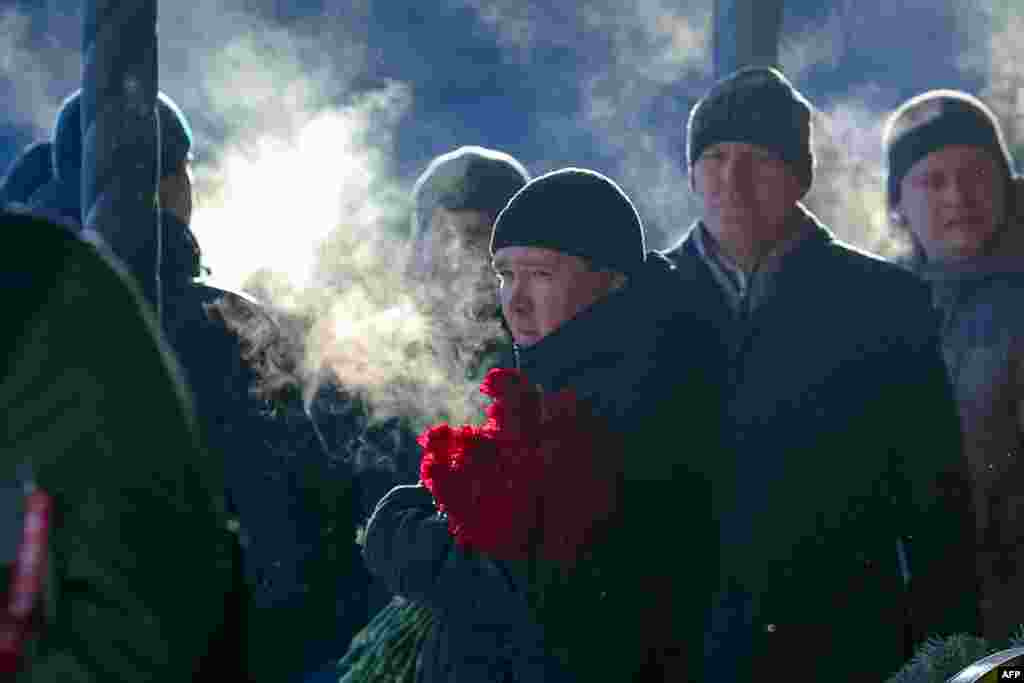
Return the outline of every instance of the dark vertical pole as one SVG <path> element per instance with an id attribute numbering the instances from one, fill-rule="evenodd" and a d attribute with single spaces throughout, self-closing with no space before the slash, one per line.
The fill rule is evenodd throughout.
<path id="1" fill-rule="evenodd" d="M 715 78 L 720 79 L 745 66 L 778 66 L 779 42 L 782 17 L 783 0 L 714 0 L 713 19 L 713 58 Z"/>
<path id="2" fill-rule="evenodd" d="M 156 32 L 157 0 L 86 0 L 83 25 L 82 148 L 82 225 L 99 233 L 134 275 L 147 299 L 153 304 L 159 318 L 162 312 L 159 261 L 162 252 L 157 192 L 160 172 L 160 150 L 156 103 L 158 88 L 157 38 Z"/>

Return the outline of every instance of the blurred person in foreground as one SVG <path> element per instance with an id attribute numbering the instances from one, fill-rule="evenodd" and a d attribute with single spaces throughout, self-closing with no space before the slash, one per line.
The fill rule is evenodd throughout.
<path id="1" fill-rule="evenodd" d="M 19 247 L 3 251 L 0 273 L 7 294 L 0 389 L 4 418 L 0 456 L 0 496 L 5 514 L 0 545 L 3 556 L 3 610 L 0 614 L 0 666 L 21 666 L 19 681 L 198 681 L 245 680 L 237 609 L 238 575 L 232 549 L 235 543 L 224 508 L 222 461 L 202 446 L 183 382 L 152 316 L 130 276 L 65 227 L 28 214 L 4 211 L 0 216 L 4 231 Z M 48 524 L 38 524 L 40 495 L 48 504 Z M 32 543 L 18 547 L 22 528 Z M 29 494 L 19 489 L 28 483 L 36 489 Z"/>
<path id="2" fill-rule="evenodd" d="M 481 388 L 494 399 L 483 427 L 434 427 L 419 438 L 425 450 L 421 484 L 394 488 L 378 505 L 367 531 L 365 551 L 368 566 L 399 594 L 432 607 L 427 638 L 415 663 L 416 681 L 701 680 L 700 636 L 715 552 L 704 481 L 691 475 L 684 460 L 660 438 L 677 412 L 713 405 L 710 394 L 688 374 L 674 370 L 668 354 L 677 352 L 688 317 L 684 307 L 649 305 L 675 282 L 668 261 L 646 251 L 642 224 L 630 200 L 614 182 L 596 172 L 571 167 L 535 178 L 514 196 L 496 220 L 490 243 L 502 311 L 515 343 L 517 370 L 491 370 Z M 691 547 L 702 557 L 685 582 L 674 581 L 675 565 L 645 556 L 684 518 Z M 692 352 L 701 354 L 699 329 L 689 328 Z"/>
<path id="3" fill-rule="evenodd" d="M 938 348 L 938 329 L 926 288 L 904 269 L 842 243 L 801 204 L 815 173 L 811 148 L 812 106 L 778 70 L 751 66 L 718 82 L 692 109 L 687 126 L 687 159 L 690 188 L 702 203 L 702 217 L 667 255 L 677 266 L 677 296 L 691 298 L 719 331 L 721 353 L 707 357 L 725 391 L 724 444 L 728 458 L 707 462 L 721 538 L 721 571 L 707 628 L 706 669 L 722 681 L 746 681 L 783 672 L 790 681 L 877 681 L 899 668 L 914 644 L 929 636 L 978 630 L 977 587 L 972 558 L 973 524 L 955 403 Z"/>
<path id="4" fill-rule="evenodd" d="M 1024 208 L 1024 182 L 1015 174 L 1002 129 L 992 111 L 977 98 L 959 91 L 931 90 L 908 100 L 890 116 L 883 134 L 888 165 L 887 196 L 893 226 L 911 240 L 910 266 L 931 286 L 933 302 L 942 315 L 942 348 L 959 404 L 964 436 L 964 450 L 973 486 L 985 636 L 995 642 L 1006 640 L 1024 621 L 1019 598 L 1024 592 L 1024 454 L 1024 322 L 1019 311 L 1024 291 L 1024 234 L 1020 210 Z"/>

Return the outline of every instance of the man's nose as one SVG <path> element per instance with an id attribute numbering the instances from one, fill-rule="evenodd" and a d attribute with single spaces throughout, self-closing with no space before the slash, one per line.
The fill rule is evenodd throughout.
<path id="1" fill-rule="evenodd" d="M 508 303 L 509 307 L 513 312 L 521 314 L 529 311 L 531 302 L 528 290 L 525 285 L 523 278 L 517 278 L 507 285 L 508 289 Z"/>
<path id="2" fill-rule="evenodd" d="M 727 160 L 721 164 L 720 181 L 725 185 L 729 187 L 744 187 L 748 184 L 751 177 L 751 165 L 748 160 L 732 158 Z"/>
<path id="3" fill-rule="evenodd" d="M 956 205 L 970 204 L 974 198 L 976 190 L 976 181 L 969 176 L 969 174 L 963 172 L 952 174 L 949 181 L 946 186 L 946 197 L 947 201 Z"/>

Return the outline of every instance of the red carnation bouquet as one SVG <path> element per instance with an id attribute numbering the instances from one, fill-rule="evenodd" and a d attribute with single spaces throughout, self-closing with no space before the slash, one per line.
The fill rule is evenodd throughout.
<path id="1" fill-rule="evenodd" d="M 585 553 L 601 524 L 615 513 L 620 454 L 593 414 L 581 407 L 571 389 L 548 395 L 528 382 L 521 372 L 505 369 L 491 369 L 479 389 L 492 399 L 483 425 L 454 427 L 444 424 L 429 428 L 417 438 L 424 450 L 420 477 L 447 518 L 450 530 L 458 545 L 504 560 L 542 559 L 572 569 Z"/>

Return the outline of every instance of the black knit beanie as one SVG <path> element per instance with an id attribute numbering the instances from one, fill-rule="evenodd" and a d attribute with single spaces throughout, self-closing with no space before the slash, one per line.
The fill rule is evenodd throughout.
<path id="1" fill-rule="evenodd" d="M 810 187 L 813 180 L 814 159 L 811 147 L 811 106 L 804 96 L 797 91 L 783 74 L 776 69 L 764 67 L 747 67 L 718 82 L 693 108 L 687 126 L 687 151 L 689 171 L 692 178 L 693 166 L 707 147 L 722 142 L 738 142 L 756 145 L 772 151 L 789 164 L 803 184 L 805 193 Z"/>
<path id="2" fill-rule="evenodd" d="M 1011 158 L 999 123 L 992 111 L 978 99 L 966 93 L 953 90 L 933 90 L 912 98 L 902 105 L 890 116 L 883 133 L 883 142 L 888 164 L 887 190 L 889 207 L 899 203 L 901 181 L 916 162 L 940 148 L 951 145 L 969 145 L 983 148 L 991 152 L 1004 171 L 1008 183 L 1012 175 Z"/>
<path id="3" fill-rule="evenodd" d="M 78 186 L 82 165 L 81 94 L 80 88 L 66 99 L 57 114 L 53 134 L 53 167 L 55 177 L 63 182 Z M 192 146 L 193 138 L 191 126 L 181 109 L 163 92 L 158 92 L 156 103 L 160 121 L 161 163 L 161 178 L 171 175 L 177 171 L 180 164 L 187 158 Z"/>
<path id="4" fill-rule="evenodd" d="M 542 247 L 584 258 L 595 268 L 618 271 L 628 275 L 638 271 L 646 259 L 644 227 L 632 202 L 614 181 L 595 171 L 577 168 L 565 168 L 541 176 L 529 182 L 510 201 L 496 219 L 490 246 L 491 257 L 504 246 Z"/>
<path id="5" fill-rule="evenodd" d="M 438 206 L 450 210 L 477 210 L 496 216 L 514 194 L 528 182 L 530 177 L 524 166 L 512 156 L 499 151 L 477 146 L 463 146 L 451 152 L 436 157 L 416 181 L 413 191 L 414 211 L 411 228 L 411 238 L 415 241 L 427 232 L 433 212 Z"/>

